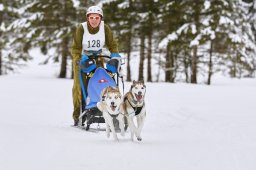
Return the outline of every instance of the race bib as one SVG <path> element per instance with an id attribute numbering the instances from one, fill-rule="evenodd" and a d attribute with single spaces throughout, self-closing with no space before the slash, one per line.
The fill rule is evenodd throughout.
<path id="1" fill-rule="evenodd" d="M 84 30 L 83 39 L 82 43 L 83 51 L 98 51 L 102 49 L 105 44 L 105 34 L 104 25 L 104 21 L 101 21 L 99 31 L 95 34 L 90 34 L 88 29 L 87 22 L 82 23 Z"/>

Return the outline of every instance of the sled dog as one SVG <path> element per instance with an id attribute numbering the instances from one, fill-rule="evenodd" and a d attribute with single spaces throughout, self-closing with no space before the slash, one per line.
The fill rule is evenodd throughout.
<path id="1" fill-rule="evenodd" d="M 130 91 L 125 94 L 123 101 L 123 106 L 124 114 L 128 121 L 128 123 L 131 133 L 131 139 L 133 142 L 134 133 L 137 138 L 138 142 L 142 140 L 141 136 L 141 132 L 143 127 L 146 115 L 145 100 L 146 87 L 144 83 L 144 81 L 133 81 L 133 83 L 131 86 Z M 137 121 L 137 126 L 135 125 L 134 120 L 135 118 Z"/>
<path id="2" fill-rule="evenodd" d="M 114 138 L 114 139 L 118 141 L 118 140 L 114 125 L 114 119 L 120 120 L 119 121 L 119 127 L 121 130 L 121 135 L 124 136 L 124 116 L 121 112 L 122 106 L 122 97 L 120 92 L 118 88 L 114 88 L 109 86 L 109 87 L 106 88 L 102 90 L 101 97 L 101 101 L 97 103 L 97 106 L 98 108 L 102 113 L 105 120 L 106 126 L 106 132 L 108 139 L 110 136 L 110 129 L 112 133 Z"/>

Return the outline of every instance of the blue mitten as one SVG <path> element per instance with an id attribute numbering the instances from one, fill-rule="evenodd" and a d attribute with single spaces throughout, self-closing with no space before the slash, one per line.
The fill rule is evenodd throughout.
<path id="1" fill-rule="evenodd" d="M 96 64 L 94 60 L 90 60 L 88 56 L 86 55 L 82 55 L 80 62 L 80 68 L 83 72 L 88 73 L 92 72 L 95 68 L 96 70 Z"/>
<path id="2" fill-rule="evenodd" d="M 113 73 L 117 73 L 119 71 L 120 63 L 121 55 L 120 57 L 119 53 L 111 53 L 110 57 L 111 59 L 107 62 L 106 69 L 111 72 Z"/>
<path id="3" fill-rule="evenodd" d="M 80 65 L 90 59 L 89 58 L 88 56 L 83 54 L 81 57 L 80 64 Z"/>

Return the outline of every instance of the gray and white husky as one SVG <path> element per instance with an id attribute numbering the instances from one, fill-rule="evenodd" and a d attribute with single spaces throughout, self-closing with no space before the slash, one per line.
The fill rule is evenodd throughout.
<path id="1" fill-rule="evenodd" d="M 122 106 L 121 107 L 122 101 L 122 97 L 120 92 L 118 88 L 114 88 L 110 86 L 102 90 L 101 97 L 102 95 L 101 101 L 97 103 L 97 106 L 100 111 L 102 111 L 103 116 L 105 120 L 106 126 L 106 132 L 108 139 L 110 136 L 110 129 L 112 133 L 115 140 L 118 140 L 114 125 L 114 122 L 113 122 L 115 118 L 119 121 L 119 127 L 121 130 L 121 135 L 124 136 L 124 116 L 121 112 Z"/>
<path id="2" fill-rule="evenodd" d="M 138 141 L 140 141 L 142 140 L 141 135 L 142 128 L 143 128 L 146 115 L 145 98 L 146 88 L 146 84 L 145 86 L 144 81 L 133 81 L 133 83 L 131 86 L 130 91 L 125 94 L 123 102 L 123 106 L 124 114 L 128 121 L 128 123 L 131 133 L 131 139 L 133 142 L 134 134 L 136 135 Z M 137 126 L 135 125 L 134 120 L 135 118 L 137 121 Z"/>

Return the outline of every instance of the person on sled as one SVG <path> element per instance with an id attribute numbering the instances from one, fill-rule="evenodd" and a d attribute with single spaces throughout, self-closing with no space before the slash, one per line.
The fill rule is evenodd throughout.
<path id="1" fill-rule="evenodd" d="M 118 45 L 117 41 L 113 37 L 112 31 L 109 26 L 104 23 L 103 18 L 103 12 L 101 8 L 97 6 L 92 6 L 88 8 L 86 15 L 87 22 L 83 22 L 78 26 L 74 35 L 71 51 L 73 63 L 73 67 L 74 79 L 72 92 L 73 98 L 73 114 L 74 126 L 77 126 L 79 121 L 80 111 L 82 102 L 81 97 L 81 90 L 79 76 L 79 67 L 80 63 L 84 63 L 87 66 L 85 71 L 89 73 L 97 67 L 105 65 L 103 58 L 95 58 L 97 63 L 93 63 L 89 61 L 89 56 L 96 56 L 100 55 L 104 46 L 106 46 L 111 53 L 110 58 L 121 58 L 118 52 Z M 112 65 L 109 61 L 106 66 L 108 71 L 113 73 L 117 72 L 117 68 Z"/>

